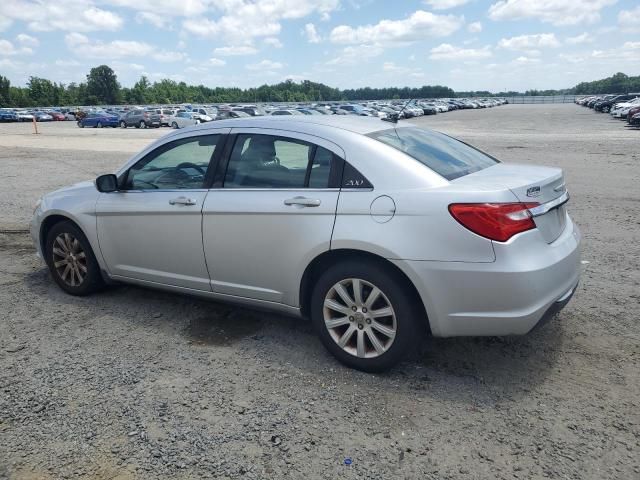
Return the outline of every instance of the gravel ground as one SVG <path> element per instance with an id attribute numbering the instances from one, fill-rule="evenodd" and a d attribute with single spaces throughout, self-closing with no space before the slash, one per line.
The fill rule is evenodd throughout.
<path id="1" fill-rule="evenodd" d="M 640 131 L 625 128 L 622 123 L 574 105 L 515 106 L 428 116 L 415 122 L 461 137 L 506 161 L 561 166 L 572 194 L 570 212 L 584 233 L 583 258 L 588 262 L 579 289 L 568 307 L 551 323 L 523 338 L 430 339 L 414 357 L 387 374 L 371 375 L 345 369 L 324 351 L 307 322 L 129 286 L 115 287 L 89 298 L 75 298 L 61 293 L 37 259 L 24 229 L 35 200 L 48 190 L 110 170 L 165 130 L 79 130 L 72 124 L 43 124 L 41 136 L 31 135 L 26 125 L 0 125 L 0 208 L 0 444 L 0 478 L 25 479 L 95 478 L 114 479 L 278 478 L 565 479 L 640 479 L 640 237 L 638 172 Z"/>

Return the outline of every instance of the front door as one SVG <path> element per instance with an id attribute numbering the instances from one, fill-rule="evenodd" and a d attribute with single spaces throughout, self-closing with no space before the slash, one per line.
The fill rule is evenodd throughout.
<path id="1" fill-rule="evenodd" d="M 205 178 L 223 136 L 214 134 L 204 135 L 200 134 L 171 141 L 157 148 L 135 163 L 125 174 L 119 191 L 101 194 L 96 206 L 98 238 L 101 252 L 111 274 L 116 278 L 133 279 L 200 290 L 210 291 L 210 281 L 202 249 L 201 212 L 206 197 Z"/>
<path id="2" fill-rule="evenodd" d="M 233 129 L 230 139 L 234 141 L 226 167 L 221 172 L 217 187 L 210 190 L 203 207 L 203 243 L 214 292 L 286 304 L 296 306 L 301 275 L 308 264 L 314 257 L 329 249 L 339 193 L 338 183 L 334 181 L 339 162 L 335 154 L 339 147 L 315 137 L 266 129 Z"/>

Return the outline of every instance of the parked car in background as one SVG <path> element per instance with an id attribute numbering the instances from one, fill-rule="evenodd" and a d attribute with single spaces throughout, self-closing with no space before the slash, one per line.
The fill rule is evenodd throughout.
<path id="1" fill-rule="evenodd" d="M 190 126 L 196 125 L 201 123 L 200 119 L 198 115 L 192 112 L 185 111 L 181 111 L 172 116 L 169 120 L 171 128 L 177 129 L 184 128 Z"/>
<path id="2" fill-rule="evenodd" d="M 56 111 L 49 111 L 45 113 L 47 113 L 52 116 L 53 121 L 65 121 L 66 119 L 65 115 L 63 113 Z"/>
<path id="3" fill-rule="evenodd" d="M 216 117 L 218 112 L 217 108 L 194 107 L 191 111 L 202 123 L 213 121 Z"/>
<path id="4" fill-rule="evenodd" d="M 90 113 L 85 117 L 78 121 L 77 123 L 80 128 L 90 127 L 97 128 L 110 127 L 114 127 L 114 128 L 119 126 L 120 120 L 118 116 L 104 112 L 93 112 L 95 113 Z"/>
<path id="5" fill-rule="evenodd" d="M 0 109 L 0 122 L 8 123 L 13 122 L 17 122 L 20 120 L 18 116 L 15 111 L 8 109 Z"/>
<path id="6" fill-rule="evenodd" d="M 594 110 L 602 112 L 607 113 L 614 107 L 616 103 L 621 103 L 630 100 L 635 99 L 638 95 L 618 95 L 603 99 L 594 104 Z"/>
<path id="7" fill-rule="evenodd" d="M 293 115 L 303 115 L 304 113 L 299 111 L 295 109 L 277 109 L 279 110 L 274 110 L 270 112 L 271 117 L 272 116 Z"/>
<path id="8" fill-rule="evenodd" d="M 221 120 L 237 118 L 247 118 L 251 116 L 243 111 L 229 110 L 219 110 L 214 120 Z"/>
<path id="9" fill-rule="evenodd" d="M 266 115 L 266 114 L 265 110 L 261 107 L 253 105 L 244 105 L 242 106 L 238 106 L 233 108 L 233 110 L 238 111 L 242 111 L 246 113 L 251 116 L 261 116 Z"/>
<path id="10" fill-rule="evenodd" d="M 160 126 L 171 126 L 171 119 L 176 113 L 175 109 L 162 108 L 158 108 L 153 110 L 153 111 L 159 115 L 160 119 Z"/>
<path id="11" fill-rule="evenodd" d="M 119 118 L 119 124 L 121 128 L 133 127 L 140 128 L 161 127 L 161 122 L 160 115 L 154 111 L 137 109 L 129 111 Z"/>
<path id="12" fill-rule="evenodd" d="M 49 114 L 45 112 L 41 111 L 33 111 L 35 112 L 31 112 L 31 113 L 35 118 L 37 122 L 48 122 L 53 121 L 53 117 Z"/>

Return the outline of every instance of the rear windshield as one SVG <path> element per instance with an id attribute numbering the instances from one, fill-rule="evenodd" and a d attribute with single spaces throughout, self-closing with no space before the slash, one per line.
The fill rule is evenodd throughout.
<path id="1" fill-rule="evenodd" d="M 417 160 L 448 180 L 452 180 L 484 169 L 499 163 L 497 160 L 478 150 L 464 143 L 438 132 L 428 131 L 413 127 L 402 127 L 389 129 L 370 133 L 368 136 L 403 152 Z"/>

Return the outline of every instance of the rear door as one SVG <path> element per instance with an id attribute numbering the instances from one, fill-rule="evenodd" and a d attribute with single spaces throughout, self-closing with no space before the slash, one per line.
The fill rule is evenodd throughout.
<path id="1" fill-rule="evenodd" d="M 329 249 L 339 193 L 338 180 L 341 163 L 337 155 L 344 155 L 341 149 L 333 143 L 313 136 L 270 129 L 233 129 L 225 156 L 227 160 L 216 173 L 214 187 L 209 191 L 203 209 L 203 243 L 213 291 L 224 294 L 281 303 L 296 306 L 301 276 L 308 263 L 319 254 Z"/>

